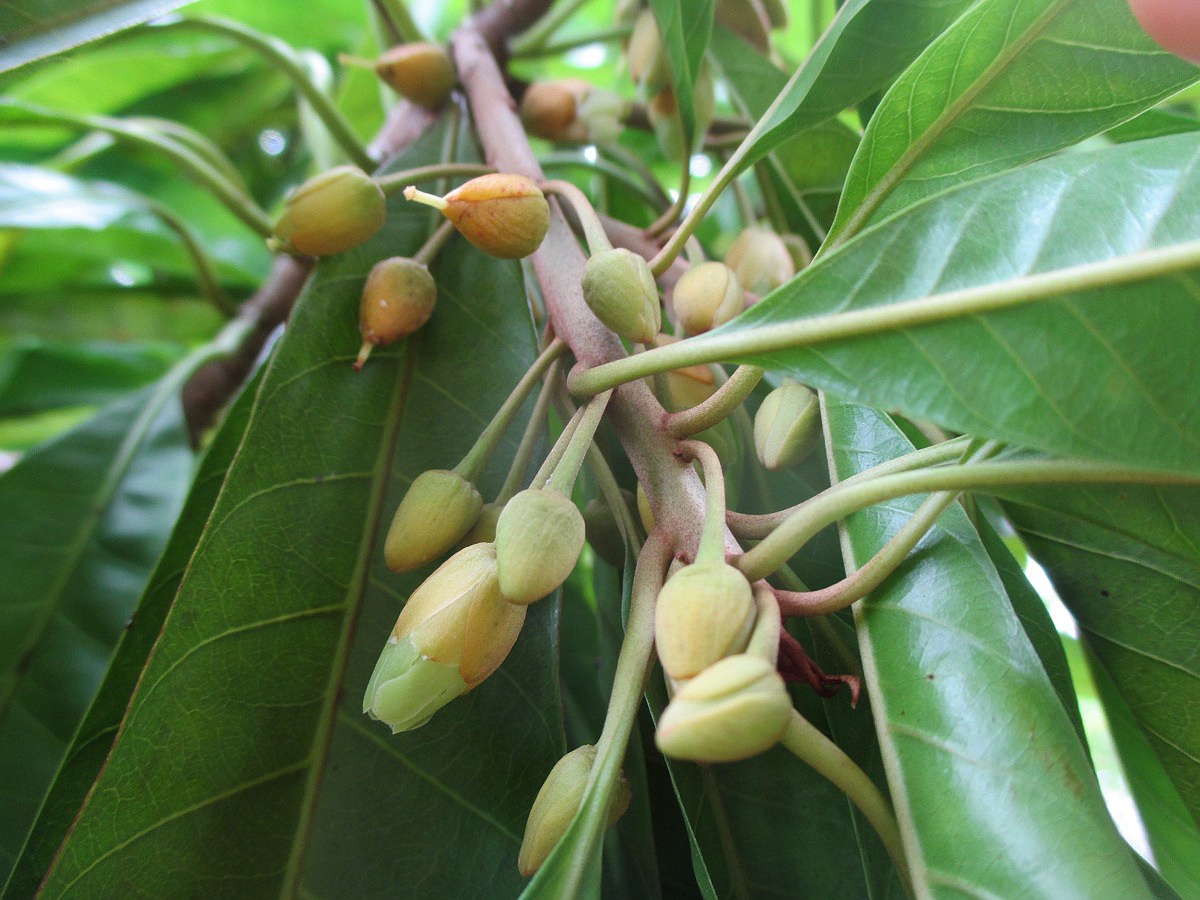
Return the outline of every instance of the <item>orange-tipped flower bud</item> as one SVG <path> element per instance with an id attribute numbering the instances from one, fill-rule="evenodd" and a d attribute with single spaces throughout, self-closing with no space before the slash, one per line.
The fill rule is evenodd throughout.
<path id="1" fill-rule="evenodd" d="M 456 82 L 456 74 L 449 54 L 443 46 L 427 43 L 411 43 L 396 47 L 386 52 L 377 60 L 375 68 L 379 77 L 395 91 L 414 103 L 431 108 L 441 106 L 449 96 Z"/>
<path id="2" fill-rule="evenodd" d="M 430 318 L 436 302 L 436 284 L 425 265 L 409 258 L 395 257 L 380 261 L 374 265 L 365 281 L 360 308 L 360 332 L 364 341 L 355 368 L 361 368 L 372 348 L 390 343 L 416 331 Z"/>
<path id="3" fill-rule="evenodd" d="M 497 173 L 474 178 L 440 198 L 420 191 L 410 186 L 403 191 L 406 198 L 434 206 L 476 247 L 497 258 L 520 258 L 532 254 L 540 245 L 549 227 L 549 207 L 543 193 L 532 180 L 521 175 Z"/>

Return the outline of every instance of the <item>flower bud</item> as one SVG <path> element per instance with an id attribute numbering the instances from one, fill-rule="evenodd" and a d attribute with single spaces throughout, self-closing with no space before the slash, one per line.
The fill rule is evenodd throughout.
<path id="1" fill-rule="evenodd" d="M 602 497 L 595 497 L 586 504 L 583 513 L 587 541 L 600 558 L 615 568 L 620 568 L 624 565 L 626 549 L 620 526 L 607 501 Z M 621 494 L 627 508 L 632 511 L 635 502 L 632 494 L 622 488 Z"/>
<path id="2" fill-rule="evenodd" d="M 701 143 L 711 123 L 715 108 L 714 89 L 712 77 L 707 65 L 703 65 L 697 76 L 693 92 L 694 128 L 692 146 L 687 146 L 684 140 L 683 128 L 674 93 L 670 87 L 664 87 L 650 101 L 647 107 L 647 114 L 663 154 L 670 160 L 681 160 Z"/>
<path id="3" fill-rule="evenodd" d="M 395 572 L 406 572 L 421 566 L 452 548 L 476 522 L 482 508 L 482 497 L 471 482 L 455 472 L 447 470 L 429 470 L 420 474 L 412 483 L 398 507 L 386 537 L 384 553 L 386 564 Z"/>
<path id="4" fill-rule="evenodd" d="M 404 196 L 436 207 L 476 247 L 493 256 L 501 258 L 518 258 L 530 255 L 539 247 L 549 227 L 549 207 L 543 193 L 532 180 L 521 175 L 498 173 L 473 178 L 441 198 L 421 192 L 411 186 L 405 189 Z"/>
<path id="5" fill-rule="evenodd" d="M 609 249 L 592 255 L 585 266 L 582 283 L 583 296 L 588 305 L 600 320 L 622 338 L 631 342 L 648 343 L 654 339 L 661 327 L 661 311 L 657 286 L 649 265 L 643 257 L 626 249 Z"/>
<path id="6" fill-rule="evenodd" d="M 410 596 L 375 667 L 364 696 L 364 712 L 390 725 L 394 733 L 419 727 L 446 703 L 476 686 L 497 669 L 514 645 L 525 617 L 525 608 L 508 603 L 500 593 L 494 545 L 478 544 L 459 551 L 433 572 Z"/>
<path id="7" fill-rule="evenodd" d="M 778 235 L 764 228 L 753 227 L 746 229 L 738 236 L 725 254 L 725 263 L 734 270 L 744 288 L 752 293 L 762 296 L 792 278 L 796 270 L 787 246 Z"/>
<path id="8" fill-rule="evenodd" d="M 674 289 L 672 303 L 682 329 L 689 335 L 699 334 L 721 325 L 738 315 L 744 308 L 744 295 L 736 274 L 727 266 L 718 262 L 706 262 L 692 267 L 679 278 Z"/>
<path id="9" fill-rule="evenodd" d="M 304 182 L 286 198 L 284 210 L 274 227 L 274 240 L 284 248 L 317 257 L 339 253 L 359 245 L 379 231 L 386 219 L 386 201 L 382 190 L 371 177 L 355 166 L 345 165 L 330 169 Z"/>
<path id="10" fill-rule="evenodd" d="M 738 569 L 722 561 L 687 565 L 669 579 L 659 593 L 656 608 L 655 637 L 658 655 L 664 669 L 671 678 L 678 680 L 692 678 L 716 661 L 744 650 L 754 624 L 755 605 L 750 584 Z"/>
<path id="11" fill-rule="evenodd" d="M 507 503 L 497 522 L 496 539 L 500 586 L 505 597 L 515 604 L 530 604 L 549 594 L 563 583 L 574 568 L 585 542 L 585 525 L 581 513 L 569 498 L 555 491 L 530 488 L 519 493 Z"/>
<path id="12" fill-rule="evenodd" d="M 364 285 L 360 309 L 360 332 L 364 341 L 354 368 L 361 369 L 373 347 L 390 343 L 419 329 L 430 317 L 436 302 L 436 285 L 426 266 L 412 259 L 401 257 L 392 257 L 376 263 L 371 270 Z"/>
<path id="13" fill-rule="evenodd" d="M 454 66 L 446 49 L 438 45 L 427 43 L 410 43 L 393 48 L 380 56 L 376 63 L 375 69 L 380 78 L 399 94 L 412 102 L 421 106 L 432 108 L 441 106 L 449 96 L 456 82 Z"/>
<path id="14" fill-rule="evenodd" d="M 737 35 L 757 49 L 765 53 L 770 49 L 768 37 L 770 26 L 770 22 L 765 13 L 754 0 L 717 0 L 714 11 L 714 22 Z"/>
<path id="15" fill-rule="evenodd" d="M 706 763 L 730 762 L 748 758 L 769 749 L 782 738 L 791 716 L 792 702 L 783 681 L 771 663 L 759 656 L 740 654 L 721 659 L 681 686 L 659 719 L 655 740 L 657 746 L 666 756 Z"/>
<path id="16" fill-rule="evenodd" d="M 525 126 L 532 134 L 547 140 L 580 143 L 612 143 L 619 136 L 626 109 L 626 102 L 616 93 L 595 87 L 583 79 L 563 79 L 551 81 L 534 82 L 526 90 L 521 100 L 520 115 Z"/>
<path id="17" fill-rule="evenodd" d="M 661 39 L 656 19 L 651 9 L 644 9 L 637 18 L 630 39 L 626 54 L 630 75 L 641 91 L 643 96 L 655 96 L 669 83 L 670 78 L 666 52 Z"/>
<path id="18" fill-rule="evenodd" d="M 789 379 L 765 397 L 754 418 L 754 436 L 757 455 L 766 468 L 774 470 L 790 467 L 799 463 L 815 448 L 821 435 L 819 402 L 814 392 L 805 386 Z"/>
<path id="19" fill-rule="evenodd" d="M 560 841 L 581 807 L 587 783 L 597 755 L 596 746 L 584 745 L 569 752 L 555 764 L 539 792 L 530 811 L 518 859 L 518 867 L 523 877 L 529 877 L 539 869 Z M 633 797 L 628 783 L 622 774 L 617 780 L 608 807 L 607 826 L 611 827 L 625 813 Z"/>

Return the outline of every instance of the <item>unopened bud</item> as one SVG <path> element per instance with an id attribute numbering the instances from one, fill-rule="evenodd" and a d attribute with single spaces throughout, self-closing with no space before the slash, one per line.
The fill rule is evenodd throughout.
<path id="1" fill-rule="evenodd" d="M 737 35 L 760 51 L 765 53 L 770 49 L 768 37 L 770 22 L 765 13 L 753 0 L 717 0 L 714 12 L 714 22 Z"/>
<path id="2" fill-rule="evenodd" d="M 585 266 L 582 283 L 583 296 L 588 305 L 600 320 L 620 337 L 631 342 L 644 343 L 652 341 L 661 328 L 661 310 L 657 286 L 649 265 L 643 257 L 626 249 L 611 248 L 592 255 Z"/>
<path id="3" fill-rule="evenodd" d="M 530 488 L 520 492 L 507 503 L 497 522 L 496 539 L 500 584 L 504 596 L 513 603 L 530 604 L 549 594 L 563 583 L 574 568 L 585 542 L 585 526 L 582 515 L 570 499 L 556 491 Z"/>
<path id="4" fill-rule="evenodd" d="M 771 663 L 759 656 L 740 654 L 720 660 L 681 686 L 659 719 L 655 740 L 657 746 L 666 756 L 705 763 L 730 762 L 748 758 L 770 749 L 782 738 L 792 712 L 791 700 L 783 681 Z"/>
<path id="5" fill-rule="evenodd" d="M 647 115 L 653 128 L 661 150 L 668 159 L 681 160 L 702 142 L 712 120 L 715 108 L 715 99 L 713 81 L 707 65 L 702 65 L 696 79 L 692 95 L 693 100 L 694 128 L 692 145 L 688 146 L 684 139 L 683 125 L 674 94 L 670 87 L 663 87 L 647 104 Z"/>
<path id="6" fill-rule="evenodd" d="M 727 266 L 718 262 L 704 262 L 691 268 L 680 277 L 674 288 L 672 303 L 682 329 L 689 335 L 699 334 L 721 325 L 738 315 L 744 308 L 744 295 L 736 274 Z"/>
<path id="7" fill-rule="evenodd" d="M 539 869 L 560 841 L 581 807 L 587 783 L 597 756 L 597 748 L 592 745 L 584 745 L 569 752 L 555 764 L 539 792 L 530 811 L 519 854 L 518 866 L 522 876 L 529 877 Z M 623 815 L 631 803 L 632 793 L 627 781 L 622 774 L 618 779 L 610 799 L 606 824 L 609 828 Z"/>
<path id="8" fill-rule="evenodd" d="M 671 678 L 678 680 L 692 678 L 716 661 L 745 649 L 754 624 L 755 606 L 751 585 L 738 569 L 723 562 L 703 562 L 686 566 L 669 579 L 659 593 L 656 606 L 655 637 L 658 655 L 664 669 Z"/>
<path id="9" fill-rule="evenodd" d="M 796 465 L 809 455 L 816 446 L 821 435 L 819 402 L 815 393 L 798 382 L 788 380 L 765 397 L 754 418 L 754 436 L 757 455 L 766 468 L 776 470 Z"/>
<path id="10" fill-rule="evenodd" d="M 275 241 L 284 248 L 317 257 L 339 253 L 359 245 L 378 232 L 386 220 L 386 201 L 382 190 L 371 177 L 355 166 L 347 165 L 333 168 L 304 182 L 286 199 L 284 209 L 273 230 Z"/>
<path id="11" fill-rule="evenodd" d="M 446 49 L 438 45 L 427 43 L 411 43 L 396 47 L 386 52 L 377 60 L 375 68 L 380 78 L 399 94 L 416 104 L 431 108 L 441 106 L 449 96 L 456 82 L 454 66 Z"/>
<path id="12" fill-rule="evenodd" d="M 497 173 L 474 178 L 440 198 L 410 186 L 404 190 L 404 197 L 436 207 L 476 247 L 493 256 L 501 258 L 518 258 L 530 255 L 539 247 L 549 227 L 549 208 L 543 193 L 532 180 L 521 175 Z"/>
<path id="13" fill-rule="evenodd" d="M 665 51 L 654 14 L 650 9 L 644 9 L 635 22 L 626 53 L 629 71 L 632 79 L 638 86 L 644 97 L 650 97 L 658 94 L 669 82 L 670 75 Z"/>
<path id="14" fill-rule="evenodd" d="M 508 603 L 500 593 L 494 545 L 478 544 L 459 551 L 432 573 L 409 597 L 371 677 L 364 699 L 364 712 L 387 723 L 396 732 L 419 727 L 447 702 L 475 687 L 499 667 L 515 643 L 525 617 L 525 608 Z"/>
<path id="15" fill-rule="evenodd" d="M 726 253 L 724 262 L 734 270 L 745 289 L 760 296 L 765 295 L 794 276 L 796 270 L 787 246 L 777 234 L 764 228 L 752 227 L 744 230 L 735 240 Z"/>
<path id="16" fill-rule="evenodd" d="M 417 568 L 451 549 L 473 526 L 481 511 L 482 497 L 471 482 L 455 472 L 447 470 L 429 470 L 422 473 L 413 481 L 397 509 L 386 538 L 384 553 L 386 563 L 394 572 L 405 572 Z"/>
<path id="17" fill-rule="evenodd" d="M 373 266 L 364 285 L 360 309 L 360 328 L 363 344 L 355 365 L 356 370 L 361 368 L 373 347 L 388 344 L 419 329 L 430 318 L 436 302 L 436 283 L 424 265 L 410 258 L 394 257 L 380 261 Z"/>
<path id="18" fill-rule="evenodd" d="M 617 93 L 596 87 L 581 79 L 562 79 L 531 83 L 522 97 L 520 111 L 522 122 L 531 133 L 546 140 L 562 142 L 606 144 L 615 141 L 620 133 L 626 110 L 626 102 Z"/>

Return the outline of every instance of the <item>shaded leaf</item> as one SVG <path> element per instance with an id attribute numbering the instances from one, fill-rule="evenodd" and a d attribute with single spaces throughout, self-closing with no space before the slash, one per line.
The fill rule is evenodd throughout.
<path id="1" fill-rule="evenodd" d="M 1167 489 L 1144 486 L 1110 486 L 1085 488 L 1053 488 L 1005 492 L 1005 508 L 1033 554 L 1047 570 L 1057 590 L 1080 625 L 1081 637 L 1131 710 L 1195 821 L 1200 822 L 1200 696 L 1196 689 L 1200 665 L 1200 489 L 1179 487 Z"/>
<path id="2" fill-rule="evenodd" d="M 129 623 L 122 634 L 104 678 L 70 745 L 2 895 L 11 900 L 32 896 L 107 757 L 134 688 L 173 601 L 188 562 L 206 524 L 228 468 L 242 440 L 258 383 L 257 378 L 240 395 L 205 453 L 176 525 Z"/>
<path id="3" fill-rule="evenodd" d="M 996 572 L 963 510 L 954 504 L 884 585 L 854 608 L 866 681 L 898 817 L 918 896 L 1012 896 L 1033 892 L 1047 896 L 1145 896 L 1142 880 L 1108 816 L 1085 751 L 1013 609 Z M 834 470 L 840 480 L 913 449 L 911 444 L 885 415 L 864 407 L 832 401 L 826 407 Z M 849 516 L 845 525 L 854 564 L 861 565 L 908 519 L 921 498 L 905 498 Z M 948 790 L 964 802 L 946 803 Z"/>
<path id="4" fill-rule="evenodd" d="M 53 55 L 133 26 L 185 4 L 190 0 L 25 0 L 20 3 L 8 3 L 0 7 L 0 35 L 5 36 L 0 48 L 0 72 L 11 70 L 38 59 Z"/>
<path id="5" fill-rule="evenodd" d="M 167 378 L 105 408 L 93 418 L 27 456 L 0 478 L 0 568 L 8 574 L 0 582 L 0 792 L 6 813 L 0 820 L 0 870 L 7 875 L 71 738 L 84 715 L 184 498 L 193 462 L 177 394 L 190 366 L 174 370 Z"/>
<path id="6" fill-rule="evenodd" d="M 1199 78 L 1199 69 L 1158 48 L 1137 24 L 1124 0 L 981 0 L 919 56 L 891 88 L 871 118 L 830 233 L 833 243 L 840 243 L 869 223 L 947 188 L 1041 157 L 1105 130 L 1153 106 Z"/>
<path id="7" fill-rule="evenodd" d="M 1181 472 L 1200 473 L 1199 360 L 1190 337 L 1200 330 L 1200 308 L 1191 267 L 1200 262 L 1200 138 L 1182 135 L 1049 160 L 930 199 L 888 220 L 823 258 L 728 325 L 684 343 L 697 357 L 731 359 L 772 368 L 845 397 L 966 432 L 1062 454 Z M 1178 255 L 1178 261 L 1157 263 L 1152 251 Z M 897 310 L 885 309 L 904 300 L 919 301 Z"/>
<path id="8" fill-rule="evenodd" d="M 696 124 L 695 115 L 694 88 L 713 29 L 713 0 L 650 0 L 649 4 L 658 26 L 670 75 L 673 92 L 682 122 L 685 146 L 692 146 Z"/>

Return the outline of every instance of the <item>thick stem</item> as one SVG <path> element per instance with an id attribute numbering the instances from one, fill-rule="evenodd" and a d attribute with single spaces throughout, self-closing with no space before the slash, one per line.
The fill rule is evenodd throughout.
<path id="1" fill-rule="evenodd" d="M 751 366 L 739 366 L 723 385 L 709 397 L 696 406 L 680 412 L 668 414 L 664 417 L 664 425 L 669 433 L 680 438 L 701 432 L 719 423 L 737 410 L 751 394 L 763 377 L 764 370 Z"/>
<path id="2" fill-rule="evenodd" d="M 752 356 L 889 331 L 908 329 L 952 319 L 964 318 L 1060 297 L 1065 294 L 1112 287 L 1142 280 L 1185 272 L 1200 266 L 1200 241 L 1188 241 L 1168 247 L 1151 249 L 1055 271 L 1016 277 L 999 282 L 896 303 L 766 325 L 747 331 L 703 335 L 585 371 L 573 373 L 568 382 L 573 393 L 585 396 L 639 378 L 689 365 Z M 683 229 L 682 224 L 667 247 Z M 673 259 L 678 247 L 668 257 Z"/>
<path id="3" fill-rule="evenodd" d="M 482 472 L 492 454 L 498 446 L 505 432 L 534 386 L 539 382 L 552 362 L 566 350 L 566 344 L 556 339 L 547 346 L 520 380 L 471 449 L 453 470 L 468 480 L 474 482 Z"/>
<path id="4" fill-rule="evenodd" d="M 1050 460 L 1029 459 L 1003 462 L 981 462 L 904 472 L 854 483 L 847 481 L 833 486 L 800 505 L 796 512 L 758 545 L 736 561 L 737 567 L 752 580 L 766 577 L 784 563 L 814 535 L 828 525 L 857 511 L 902 496 L 939 491 L 987 490 L 1007 486 L 1054 483 L 1084 484 L 1097 483 L 1196 484 L 1196 477 L 1169 473 L 1153 472 L 1081 460 Z"/>
<path id="5" fill-rule="evenodd" d="M 911 878 L 898 826 L 892 809 L 877 787 L 853 760 L 798 712 L 794 711 L 782 741 L 783 746 L 843 791 L 876 830 L 911 896 Z"/>

